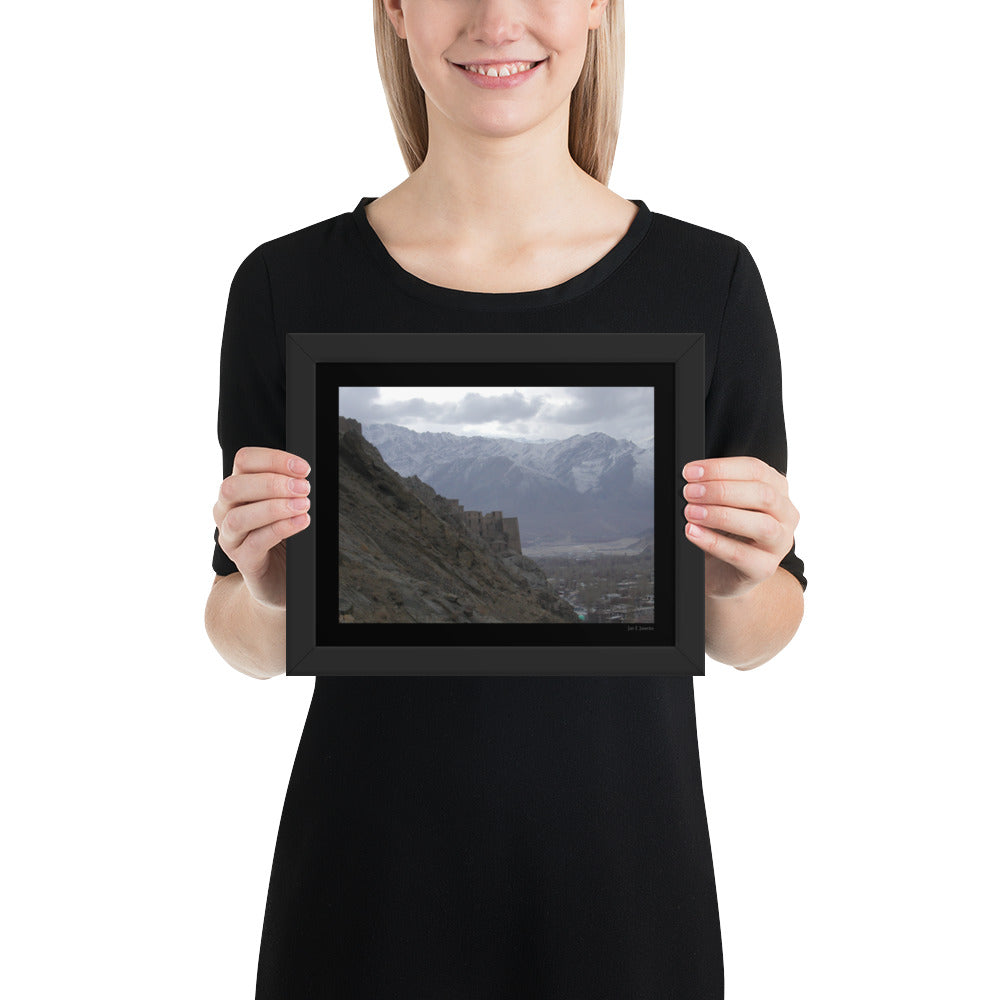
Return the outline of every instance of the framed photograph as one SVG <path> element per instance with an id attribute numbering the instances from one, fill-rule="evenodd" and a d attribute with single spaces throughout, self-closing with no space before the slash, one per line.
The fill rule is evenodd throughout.
<path id="1" fill-rule="evenodd" d="M 286 448 L 311 463 L 311 524 L 287 540 L 287 675 L 704 675 L 704 553 L 684 537 L 683 465 L 704 455 L 704 335 L 699 333 L 312 333 L 286 335 Z"/>

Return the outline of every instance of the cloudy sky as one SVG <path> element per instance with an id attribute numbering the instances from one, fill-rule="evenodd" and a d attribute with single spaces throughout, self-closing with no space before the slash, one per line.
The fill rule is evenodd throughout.
<path id="1" fill-rule="evenodd" d="M 653 387 L 340 387 L 340 414 L 359 420 L 363 427 L 370 423 L 394 423 L 416 431 L 450 432 L 457 435 L 541 439 L 561 439 L 597 431 L 639 443 L 654 435 Z"/>

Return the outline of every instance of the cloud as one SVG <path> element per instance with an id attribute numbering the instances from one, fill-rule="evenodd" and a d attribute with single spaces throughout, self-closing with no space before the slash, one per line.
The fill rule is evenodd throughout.
<path id="1" fill-rule="evenodd" d="M 461 435 L 482 433 L 488 436 L 521 436 L 531 438 L 559 439 L 599 431 L 620 439 L 644 440 L 653 434 L 653 391 L 651 387 L 616 386 L 552 387 L 499 387 L 493 395 L 490 388 L 457 390 L 453 387 L 413 387 L 380 389 L 376 387 L 341 387 L 341 412 L 365 423 L 395 423 L 415 430 L 448 431 Z"/>
<path id="2" fill-rule="evenodd" d="M 497 422 L 505 423 L 535 416 L 542 409 L 544 402 L 543 397 L 526 398 L 520 391 L 497 396 L 483 396 L 477 393 L 468 393 L 454 406 L 451 415 L 455 422 L 474 424 Z"/>
<path id="3" fill-rule="evenodd" d="M 597 387 L 567 387 L 565 393 L 569 398 L 568 402 L 551 405 L 544 414 L 548 422 L 555 424 L 562 424 L 572 428 L 585 427 L 598 424 L 624 423 L 635 417 L 646 420 L 650 419 L 653 403 L 653 391 L 651 387 Z"/>
<path id="4" fill-rule="evenodd" d="M 373 402 L 379 397 L 379 387 L 339 387 L 339 410 L 341 415 L 370 414 Z"/>

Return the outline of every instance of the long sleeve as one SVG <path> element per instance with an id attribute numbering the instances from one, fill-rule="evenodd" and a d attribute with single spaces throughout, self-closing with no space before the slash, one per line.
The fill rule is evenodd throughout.
<path id="1" fill-rule="evenodd" d="M 787 476 L 787 445 L 782 396 L 782 377 L 778 340 L 771 312 L 759 271 L 747 248 L 739 243 L 706 402 L 706 458 L 749 455 L 759 458 Z M 798 579 L 804 592 L 807 584 L 803 560 L 795 553 L 794 538 L 792 547 L 779 564 Z"/>
<path id="2" fill-rule="evenodd" d="M 223 332 L 220 361 L 220 383 L 217 430 L 223 458 L 223 478 L 232 474 L 236 452 L 244 445 L 285 449 L 285 370 L 277 342 L 269 276 L 262 249 L 258 246 L 240 265 L 231 284 Z M 218 575 L 227 575 L 239 570 L 219 546 L 216 527 L 213 567 Z"/>

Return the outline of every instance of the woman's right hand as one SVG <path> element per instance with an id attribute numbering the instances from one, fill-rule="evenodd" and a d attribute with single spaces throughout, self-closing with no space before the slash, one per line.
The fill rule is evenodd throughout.
<path id="1" fill-rule="evenodd" d="M 258 603 L 270 608 L 284 610 L 286 606 L 286 568 L 285 539 L 303 529 L 310 523 L 308 493 L 311 486 L 306 478 L 310 471 L 308 464 L 298 456 L 282 450 L 260 447 L 243 447 L 236 454 L 232 474 L 222 482 L 213 514 L 219 533 L 219 546 L 237 566 L 250 593 Z"/>

